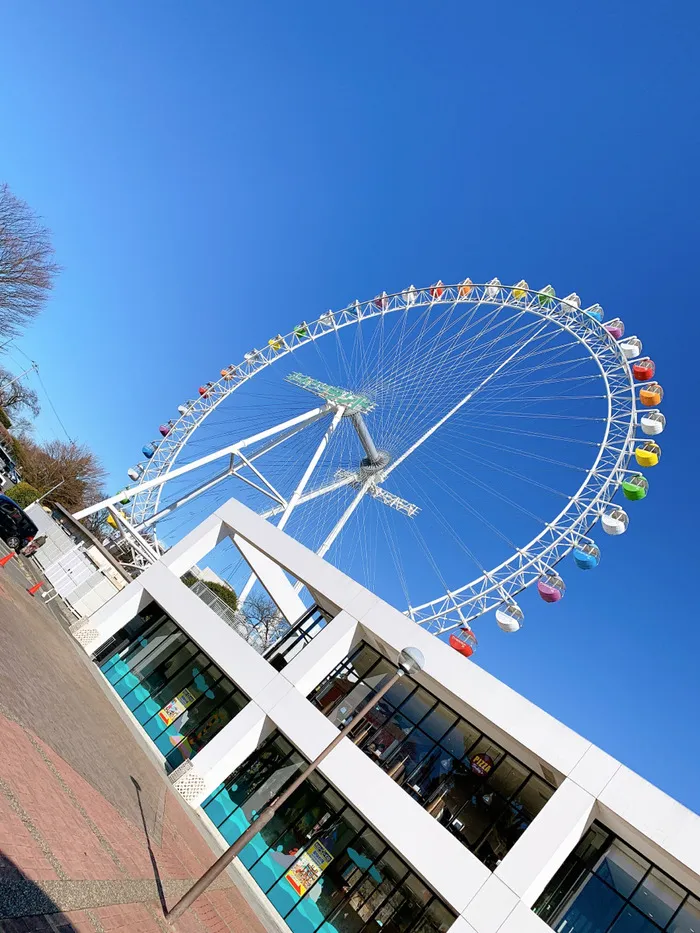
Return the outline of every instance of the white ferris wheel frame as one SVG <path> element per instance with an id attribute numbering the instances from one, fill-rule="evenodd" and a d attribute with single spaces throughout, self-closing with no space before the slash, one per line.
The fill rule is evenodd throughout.
<path id="1" fill-rule="evenodd" d="M 303 492 L 343 412 L 342 405 L 326 404 L 176 469 L 176 460 L 196 430 L 221 403 L 261 370 L 300 348 L 334 332 L 367 319 L 422 308 L 458 304 L 496 306 L 529 312 L 569 333 L 584 346 L 598 367 L 605 386 L 607 413 L 604 434 L 597 455 L 578 490 L 542 532 L 498 566 L 466 584 L 420 606 L 409 606 L 405 614 L 437 635 L 464 625 L 497 606 L 512 603 L 514 596 L 547 573 L 578 544 L 590 541 L 589 532 L 613 498 L 628 471 L 637 425 L 637 400 L 630 361 L 604 325 L 573 302 L 521 286 L 496 286 L 493 282 L 481 284 L 438 285 L 443 291 L 436 297 L 435 286 L 408 289 L 328 312 L 276 339 L 267 348 L 247 354 L 242 362 L 226 368 L 232 375 L 207 384 L 207 393 L 188 403 L 186 413 L 176 420 L 147 463 L 137 485 L 76 514 L 77 519 L 117 503 L 126 494 L 133 498 L 130 522 L 139 531 L 234 474 L 276 502 L 263 516 L 282 515 L 282 525 L 294 508 L 357 480 L 350 475 L 307 493 Z M 332 422 L 288 502 L 251 462 L 317 420 L 332 415 Z M 324 555 L 366 492 L 389 503 L 393 495 L 381 485 L 391 472 L 509 362 L 525 344 L 520 344 L 516 351 L 411 446 L 381 471 L 378 480 L 369 479 L 357 484 L 359 490 L 319 550 Z M 229 455 L 229 468 L 159 511 L 164 483 L 191 470 Z M 241 450 L 269 437 L 268 442 L 248 459 Z M 244 465 L 250 467 L 262 485 L 240 474 Z"/>

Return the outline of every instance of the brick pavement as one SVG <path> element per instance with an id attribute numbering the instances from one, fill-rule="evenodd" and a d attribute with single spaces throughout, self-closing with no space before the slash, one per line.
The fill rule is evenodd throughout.
<path id="1" fill-rule="evenodd" d="M 162 902 L 172 905 L 214 858 L 214 853 L 154 764 L 124 724 L 78 649 L 46 608 L 26 594 L 21 574 L 0 572 L 0 859 L 0 933 L 163 933 L 170 928 L 183 933 L 265 933 L 265 928 L 227 874 L 173 928 L 164 923 Z"/>

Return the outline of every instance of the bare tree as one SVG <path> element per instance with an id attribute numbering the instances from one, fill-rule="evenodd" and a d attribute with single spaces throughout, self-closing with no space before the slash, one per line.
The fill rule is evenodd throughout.
<path id="1" fill-rule="evenodd" d="M 276 643 L 289 628 L 289 624 L 284 618 L 274 602 L 264 593 L 253 593 L 248 596 L 243 605 L 238 607 L 238 615 L 245 626 L 247 631 L 246 640 L 262 652 Z"/>
<path id="2" fill-rule="evenodd" d="M 28 205 L 12 193 L 7 184 L 1 184 L 0 189 L 0 334 L 6 337 L 16 336 L 20 331 L 21 327 L 38 314 L 46 301 L 59 268 L 53 261 L 54 252 L 49 232 Z"/>
<path id="3" fill-rule="evenodd" d="M 23 480 L 38 489 L 42 495 L 55 487 L 54 491 L 46 498 L 46 502 L 59 502 L 68 510 L 73 512 L 103 497 L 103 484 L 107 473 L 96 456 L 87 446 L 71 441 L 53 440 L 41 445 L 36 443 L 30 438 L 23 436 L 19 443 L 20 464 Z"/>
<path id="4" fill-rule="evenodd" d="M 26 416 L 28 412 L 35 417 L 40 414 L 40 404 L 36 391 L 4 367 L 0 365 L 0 406 L 12 419 L 15 429 L 26 428 L 24 422 L 28 420 Z M 18 425 L 18 416 L 21 423 Z"/>

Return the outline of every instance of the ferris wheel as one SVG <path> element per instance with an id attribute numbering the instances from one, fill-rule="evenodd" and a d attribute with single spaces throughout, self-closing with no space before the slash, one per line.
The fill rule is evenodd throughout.
<path id="1" fill-rule="evenodd" d="M 596 568 L 602 556 L 595 530 L 614 536 L 626 532 L 630 520 L 622 502 L 644 499 L 650 486 L 642 471 L 657 465 L 662 452 L 653 437 L 663 432 L 662 391 L 639 337 L 626 335 L 622 319 L 606 320 L 599 304 L 584 308 L 575 292 L 559 299 L 551 285 L 533 291 L 524 280 L 507 287 L 496 278 L 478 285 L 468 278 L 457 284 L 404 289 L 320 315 L 268 340 L 201 386 L 142 448 L 142 459 L 127 471 L 133 486 L 77 514 L 78 519 L 108 506 L 114 525 L 163 539 L 202 516 L 203 509 L 234 494 L 277 525 L 379 593 L 435 634 L 451 632 L 450 644 L 467 656 L 474 650 L 473 621 L 493 608 L 498 626 L 507 633 L 519 630 L 525 616 L 515 597 L 532 584 L 544 603 L 558 602 L 565 593 L 563 561 L 584 571 Z M 238 593 L 244 601 L 256 581 L 250 576 Z"/>

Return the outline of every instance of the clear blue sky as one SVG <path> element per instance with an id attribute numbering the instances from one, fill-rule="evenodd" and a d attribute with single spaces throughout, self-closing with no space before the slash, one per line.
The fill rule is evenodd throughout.
<path id="1" fill-rule="evenodd" d="M 691 355 L 698 329 L 698 121 L 697 4 L 622 3 L 416 2 L 197 4 L 176 2 L 102 4 L 67 1 L 7 5 L 0 40 L 3 136 L 0 175 L 47 220 L 63 270 L 54 298 L 20 346 L 40 363 L 44 380 L 69 433 L 90 443 L 102 456 L 117 486 L 153 429 L 225 363 L 312 313 L 416 282 L 525 278 L 600 303 L 643 337 L 665 388 L 669 428 L 641 521 L 622 539 L 607 541 L 603 563 L 595 574 L 571 575 L 564 605 L 530 614 L 530 624 L 517 637 L 493 639 L 479 663 L 694 809 L 700 810 L 698 725 L 700 640 L 693 583 L 696 572 L 697 368 Z M 43 437 L 60 431 L 48 408 L 39 425 Z"/>

